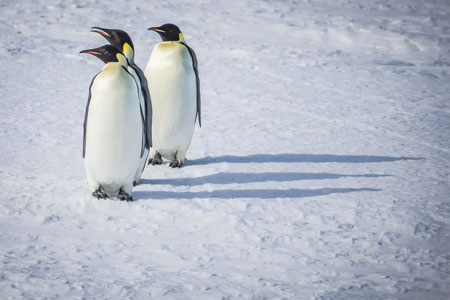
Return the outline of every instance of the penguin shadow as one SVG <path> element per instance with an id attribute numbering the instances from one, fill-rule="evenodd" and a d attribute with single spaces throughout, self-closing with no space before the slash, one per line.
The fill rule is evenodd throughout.
<path id="1" fill-rule="evenodd" d="M 182 192 L 160 191 L 151 192 L 137 191 L 133 193 L 135 200 L 139 201 L 143 200 L 162 199 L 182 199 L 205 198 L 211 199 L 212 198 L 224 199 L 231 198 L 256 198 L 263 199 L 286 198 L 301 198 L 341 193 L 345 193 L 369 191 L 373 192 L 380 191 L 382 189 L 368 188 L 324 188 L 320 189 L 288 189 L 284 190 L 272 189 L 254 189 L 234 190 L 230 189 L 224 190 L 204 191 L 196 192 Z"/>
<path id="2" fill-rule="evenodd" d="M 243 173 L 221 172 L 219 173 L 200 177 L 188 178 L 156 179 L 148 180 L 150 179 L 141 179 L 142 184 L 162 185 L 183 186 L 193 186 L 207 184 L 241 184 L 261 182 L 272 181 L 279 182 L 292 181 L 309 180 L 332 179 L 356 177 L 388 177 L 392 175 L 370 174 L 362 174 L 352 175 L 328 173 L 309 173 L 287 172 L 275 172 L 253 173 Z"/>
<path id="3" fill-rule="evenodd" d="M 344 155 L 322 154 L 292 154 L 286 153 L 284 154 L 256 154 L 244 156 L 240 156 L 226 155 L 214 157 L 209 156 L 202 158 L 191 160 L 188 161 L 189 165 L 205 165 L 213 163 L 278 163 L 327 163 L 331 162 L 338 163 L 370 163 L 391 162 L 405 160 L 423 160 L 423 158 L 415 157 L 404 157 L 378 156 L 356 155 Z"/>
<path id="4" fill-rule="evenodd" d="M 215 174 L 192 178 L 150 179 L 141 179 L 141 184 L 181 186 L 194 186 L 206 184 L 241 184 L 263 182 L 280 182 L 310 180 L 320 180 L 346 178 L 373 178 L 388 177 L 392 175 L 372 174 L 358 174 L 350 175 L 346 174 L 322 173 L 278 172 L 247 173 L 220 172 Z M 177 199 L 208 198 L 258 198 L 262 199 L 285 198 L 300 198 L 342 193 L 362 192 L 366 191 L 373 192 L 381 191 L 381 189 L 371 188 L 322 188 L 318 189 L 223 189 L 194 192 L 150 191 L 134 191 L 135 200 L 158 199 L 164 199 L 168 198 Z M 246 156 L 235 156 L 227 155 L 215 157 L 207 157 L 188 161 L 188 165 L 205 165 L 213 163 L 266 163 L 270 162 L 281 163 L 325 163 L 329 162 L 342 163 L 371 163 L 390 162 L 406 160 L 420 160 L 424 158 L 406 157 L 371 156 L 315 154 L 257 154 Z"/>

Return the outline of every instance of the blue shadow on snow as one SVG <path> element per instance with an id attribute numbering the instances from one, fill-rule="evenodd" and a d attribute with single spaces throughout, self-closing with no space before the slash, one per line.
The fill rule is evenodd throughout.
<path id="1" fill-rule="evenodd" d="M 200 177 L 190 178 L 159 179 L 141 179 L 141 184 L 150 184 L 155 185 L 157 184 L 179 186 L 192 186 L 206 184 L 225 184 L 240 183 L 238 184 L 246 183 L 259 182 L 274 181 L 278 182 L 287 181 L 310 180 L 329 179 L 334 179 L 354 177 L 387 177 L 392 175 L 367 174 L 347 175 L 343 174 L 321 173 L 308 173 L 286 172 L 276 172 L 254 173 L 238 173 L 223 172 L 215 174 Z"/>
<path id="2" fill-rule="evenodd" d="M 220 163 L 224 162 L 233 163 L 268 163 L 272 162 L 287 163 L 326 163 L 330 162 L 343 163 L 369 163 L 390 162 L 404 160 L 421 160 L 424 158 L 410 157 L 401 157 L 379 156 L 355 155 L 342 155 L 320 154 L 291 154 L 288 153 L 284 154 L 258 154 L 243 156 L 226 155 L 213 157 L 208 156 L 206 157 L 187 161 L 187 165 L 204 165 L 212 163 Z"/>
<path id="3" fill-rule="evenodd" d="M 133 194 L 136 200 L 154 199 L 165 199 L 169 198 L 178 199 L 207 198 L 258 198 L 262 199 L 279 198 L 300 198 L 342 193 L 362 192 L 367 191 L 372 192 L 381 191 L 381 189 L 371 188 L 323 188 L 319 189 L 231 189 L 207 191 L 191 192 L 156 191 L 135 191 Z M 142 184 L 157 184 L 179 186 L 192 186 L 206 184 L 221 184 L 244 183 L 272 181 L 276 182 L 306 180 L 333 179 L 355 177 L 387 177 L 392 175 L 368 174 L 358 174 L 354 175 L 323 173 L 274 172 L 258 173 L 242 173 L 220 172 L 222 173 L 193 178 L 155 179 L 151 180 L 147 179 L 142 179 Z M 424 158 L 410 157 L 371 156 L 363 155 L 341 155 L 319 154 L 253 154 L 255 155 L 240 156 L 226 155 L 214 157 L 206 157 L 187 161 L 187 165 L 202 165 L 225 162 L 230 163 L 372 163 L 389 162 L 407 160 L 421 160 Z"/>
<path id="4" fill-rule="evenodd" d="M 136 201 L 150 199 L 182 199 L 205 198 L 256 198 L 263 199 L 286 198 L 301 198 L 326 195 L 337 193 L 345 193 L 369 191 L 370 192 L 381 191 L 381 189 L 367 188 L 323 188 L 321 189 L 288 189 L 284 190 L 274 189 L 253 189 L 233 190 L 229 189 L 225 190 L 203 191 L 197 192 L 182 192 L 160 191 L 149 192 L 147 191 L 138 191 L 132 193 Z"/>

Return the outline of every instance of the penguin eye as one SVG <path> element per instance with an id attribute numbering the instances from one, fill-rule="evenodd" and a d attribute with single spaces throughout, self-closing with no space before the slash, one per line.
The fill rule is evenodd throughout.
<path id="1" fill-rule="evenodd" d="M 105 57 L 106 56 L 111 52 L 107 49 L 102 49 L 102 53 Z"/>

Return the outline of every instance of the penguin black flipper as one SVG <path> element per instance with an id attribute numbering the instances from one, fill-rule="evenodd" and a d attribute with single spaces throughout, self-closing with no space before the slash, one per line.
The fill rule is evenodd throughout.
<path id="1" fill-rule="evenodd" d="M 83 159 L 85 157 L 86 149 L 86 142 L 87 124 L 88 114 L 90 101 L 91 99 L 91 88 L 95 79 L 100 73 L 100 72 L 96 74 L 92 80 L 90 85 L 89 88 L 89 94 L 85 112 L 85 116 L 83 128 L 83 151 L 82 155 Z"/>
<path id="2" fill-rule="evenodd" d="M 141 119 L 143 131 L 143 141 L 141 147 L 140 159 L 141 157 L 142 159 L 144 152 L 144 150 L 146 146 L 147 128 L 145 122 L 144 113 L 140 104 L 139 104 Z M 135 83 L 137 92 L 138 96 L 139 94 L 139 90 L 138 85 L 131 73 L 128 71 L 126 67 L 122 66 L 122 69 L 129 74 Z"/>
<path id="3" fill-rule="evenodd" d="M 133 64 L 129 65 L 134 69 L 138 76 L 140 81 L 142 93 L 144 96 L 145 103 L 146 129 L 146 146 L 147 150 L 148 148 L 153 146 L 152 141 L 152 106 L 150 94 L 148 88 L 148 83 L 146 78 L 143 72 L 137 65 Z"/>
<path id="4" fill-rule="evenodd" d="M 197 98 L 197 114 L 199 122 L 199 126 L 201 127 L 201 104 L 200 87 L 200 83 L 198 69 L 198 64 L 197 60 L 196 55 L 193 49 L 186 44 L 185 42 L 181 42 L 188 50 L 192 59 L 193 66 L 196 77 Z"/>

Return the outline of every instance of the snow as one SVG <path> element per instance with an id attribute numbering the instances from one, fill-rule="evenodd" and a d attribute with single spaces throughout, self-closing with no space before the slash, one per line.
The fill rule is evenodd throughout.
<path id="1" fill-rule="evenodd" d="M 241 1 L 150 1 L 20 0 L 0 2 L 0 90 L 2 96 L 0 114 L 1 167 L 0 236 L 0 295 L 2 299 L 337 299 L 450 299 L 450 25 L 450 5 L 448 1 L 367 0 Z M 142 184 L 133 189 L 134 203 L 98 200 L 89 195 L 82 157 L 82 125 L 90 80 L 100 69 L 103 62 L 77 52 L 105 44 L 104 38 L 89 32 L 91 26 L 121 28 L 129 32 L 136 46 L 136 63 L 143 68 L 159 36 L 145 29 L 168 22 L 178 24 L 198 57 L 202 91 L 202 128 L 196 127 L 185 168 L 174 170 L 165 165 L 145 168 Z"/>

